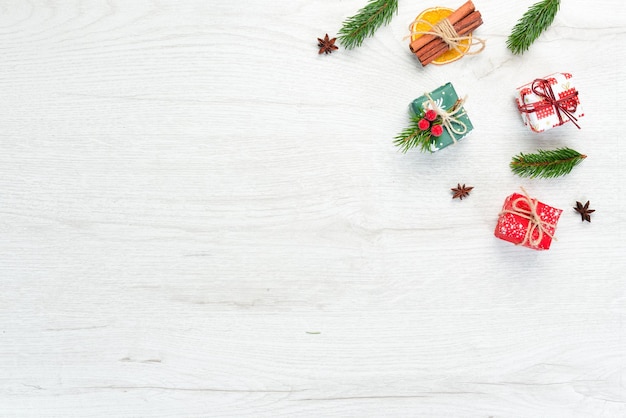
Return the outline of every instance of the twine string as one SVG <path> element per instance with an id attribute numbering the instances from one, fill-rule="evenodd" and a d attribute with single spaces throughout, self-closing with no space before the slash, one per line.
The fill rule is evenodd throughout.
<path id="1" fill-rule="evenodd" d="M 416 35 L 433 35 L 441 38 L 448 47 L 449 50 L 454 50 L 463 56 L 466 55 L 475 55 L 481 52 L 485 47 L 485 40 L 467 35 L 469 36 L 461 36 L 457 33 L 452 24 L 446 17 L 435 24 L 421 19 L 414 20 L 409 27 L 410 33 L 409 37 Z M 416 31 L 413 29 L 418 23 L 423 23 L 428 25 L 431 29 L 424 31 Z M 470 43 L 463 51 L 460 47 L 464 46 L 463 44 L 464 41 L 470 41 Z M 480 45 L 479 50 L 471 51 L 472 47 Z"/>
<path id="2" fill-rule="evenodd" d="M 524 188 L 521 187 L 524 196 L 518 198 L 513 201 L 510 209 L 501 210 L 500 215 L 507 213 L 513 214 L 529 220 L 528 226 L 523 241 L 516 245 L 523 245 L 528 244 L 535 249 L 541 242 L 543 240 L 544 234 L 555 240 L 557 239 L 549 232 L 548 228 L 554 229 L 556 225 L 543 220 L 541 218 L 537 212 L 537 208 L 538 202 L 530 197 Z M 527 209 L 519 204 L 523 202 L 529 207 Z M 536 237 L 532 237 L 536 234 Z"/>
<path id="3" fill-rule="evenodd" d="M 545 79 L 535 79 L 531 86 L 531 91 L 542 100 L 536 103 L 526 103 L 522 105 L 518 104 L 518 109 L 524 113 L 532 113 L 550 107 L 554 108 L 559 119 L 559 125 L 564 123 L 563 114 L 579 129 L 578 119 L 573 115 L 577 108 L 576 98 L 578 95 L 578 91 L 574 91 L 561 98 L 557 99 L 549 81 Z M 522 103 L 527 93 L 521 96 Z"/>
<path id="4" fill-rule="evenodd" d="M 437 115 L 441 118 L 443 127 L 447 130 L 454 143 L 457 142 L 455 135 L 462 135 L 466 133 L 468 129 L 466 124 L 458 118 L 466 115 L 463 105 L 468 97 L 466 96 L 456 102 L 451 110 L 449 111 L 437 105 L 428 92 L 423 95 L 428 99 L 428 107 L 436 112 Z M 454 124 L 459 127 L 460 128 L 455 128 Z"/>

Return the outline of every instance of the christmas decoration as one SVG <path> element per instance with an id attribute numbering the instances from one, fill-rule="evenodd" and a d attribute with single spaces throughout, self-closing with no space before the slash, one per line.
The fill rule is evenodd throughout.
<path id="1" fill-rule="evenodd" d="M 560 5 L 560 0 L 543 0 L 530 7 L 514 27 L 510 35 L 507 40 L 507 47 L 515 54 L 521 54 L 529 49 L 530 46 L 540 35 L 544 31 L 551 25 L 558 10 Z"/>
<path id="2" fill-rule="evenodd" d="M 411 123 L 409 127 L 395 137 L 394 144 L 400 147 L 405 154 L 410 148 L 419 147 L 422 152 L 434 152 L 453 144 L 465 137 L 472 131 L 473 126 L 463 107 L 466 98 L 459 99 L 452 83 L 446 83 L 430 93 L 426 93 L 413 101 L 410 106 L 411 116 Z"/>
<path id="3" fill-rule="evenodd" d="M 342 27 L 339 31 L 339 40 L 343 47 L 347 49 L 351 49 L 361 46 L 365 38 L 372 36 L 380 26 L 388 24 L 397 10 L 398 4 L 397 0 L 369 0 L 368 4 L 363 8 L 358 11 L 356 15 L 350 17 L 344 21 Z"/>
<path id="4" fill-rule="evenodd" d="M 469 196 L 470 191 L 475 187 L 467 186 L 464 184 L 461 186 L 459 182 L 456 188 L 452 188 L 450 189 L 454 192 L 453 197 L 453 199 L 458 198 L 461 200 L 465 197 Z"/>
<path id="5" fill-rule="evenodd" d="M 546 77 L 537 79 L 518 88 L 516 101 L 524 123 L 533 131 L 539 133 L 570 121 L 580 130 L 577 120 L 584 115 L 579 99 L 577 90 L 575 89 L 571 73 L 555 73 Z"/>
<path id="6" fill-rule="evenodd" d="M 540 202 L 536 199 L 531 198 L 522 187 L 523 194 L 514 193 L 506 198 L 501 211 L 499 215 L 497 224 L 494 232 L 495 236 L 503 240 L 537 250 L 548 250 L 554 237 L 556 226 L 563 210 L 552 207 Z"/>
<path id="7" fill-rule="evenodd" d="M 591 222 L 591 218 L 590 217 L 591 213 L 595 212 L 595 210 L 591 209 L 589 209 L 590 202 L 588 201 L 583 205 L 582 203 L 577 201 L 576 203 L 577 207 L 574 207 L 575 211 L 579 213 L 581 217 L 582 222 L 586 221 Z"/>
<path id="8" fill-rule="evenodd" d="M 538 150 L 536 154 L 525 154 L 521 153 L 513 158 L 510 164 L 511 171 L 521 177 L 525 177 L 536 178 L 536 177 L 549 178 L 563 176 L 567 174 L 587 156 L 569 148 L 560 148 L 555 150 Z"/>
<path id="9" fill-rule="evenodd" d="M 317 38 L 318 40 L 319 54 L 329 54 L 338 49 L 338 47 L 334 45 L 335 42 L 337 38 L 334 38 L 330 39 L 327 33 L 324 38 Z"/>
<path id="10" fill-rule="evenodd" d="M 485 46 L 485 41 L 480 39 L 472 39 L 471 33 L 483 23 L 481 14 L 476 10 L 472 1 L 468 1 L 455 11 L 447 8 L 438 7 L 427 9 L 417 16 L 409 27 L 411 34 L 410 50 L 416 55 L 423 67 L 430 63 L 443 64 L 455 61 L 466 55 L 473 55 L 482 52 Z M 473 46 L 479 46 L 478 50 L 470 51 Z"/>

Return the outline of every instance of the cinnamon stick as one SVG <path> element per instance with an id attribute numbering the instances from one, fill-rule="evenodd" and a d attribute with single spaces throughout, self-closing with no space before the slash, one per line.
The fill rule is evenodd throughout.
<path id="1" fill-rule="evenodd" d="M 415 54 L 420 61 L 423 67 L 431 62 L 445 52 L 449 50 L 449 48 L 447 44 L 441 40 L 438 42 L 433 42 L 432 45 L 421 49 Z M 479 20 L 474 20 L 470 21 L 467 25 L 460 29 L 455 29 L 460 36 L 465 36 L 472 32 L 477 28 L 483 23 L 482 18 L 477 19 Z"/>
<path id="2" fill-rule="evenodd" d="M 471 0 L 469 0 L 455 11 L 447 17 L 446 17 L 450 22 L 453 26 L 455 24 L 475 10 L 475 6 Z M 414 41 L 410 45 L 410 50 L 414 53 L 416 52 L 431 41 L 438 37 L 435 35 L 426 34 L 421 36 Z"/>
<path id="3" fill-rule="evenodd" d="M 428 58 L 432 57 L 434 59 L 449 50 L 449 46 L 442 40 L 440 39 L 436 42 L 434 42 L 425 47 L 420 50 L 415 54 L 423 65 L 425 61 L 428 61 Z M 480 26 L 483 22 L 481 17 L 479 16 L 477 20 L 472 20 L 463 26 L 459 26 L 459 28 L 454 28 L 460 36 L 466 36 Z"/>
<path id="4" fill-rule="evenodd" d="M 427 55 L 421 57 L 418 57 L 422 65 L 425 66 L 441 55 L 449 49 L 447 44 L 442 41 L 440 46 L 438 49 L 434 49 Z M 463 31 L 459 33 L 460 36 L 464 36 L 468 34 L 474 30 L 482 24 L 482 19 L 478 20 L 479 21 L 474 21 L 471 25 L 466 27 Z"/>
<path id="5" fill-rule="evenodd" d="M 473 31 L 476 27 L 476 22 L 480 22 L 478 25 L 482 24 L 482 18 L 479 11 L 474 11 L 453 26 L 456 32 L 461 36 L 467 35 L 469 33 L 467 28 L 471 26 Z M 427 44 L 415 53 L 421 62 L 423 57 L 428 57 L 434 50 L 438 50 L 445 46 L 447 50 L 447 46 L 441 38 L 435 38 L 434 40 Z"/>

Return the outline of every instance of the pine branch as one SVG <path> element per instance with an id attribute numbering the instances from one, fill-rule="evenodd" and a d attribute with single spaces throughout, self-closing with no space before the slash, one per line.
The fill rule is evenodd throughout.
<path id="1" fill-rule="evenodd" d="M 423 115 L 415 115 L 411 117 L 411 122 L 408 128 L 407 128 L 395 137 L 394 145 L 401 147 L 401 151 L 405 153 L 412 148 L 419 147 L 422 152 L 431 152 L 431 136 L 428 131 L 421 130 L 418 125 L 419 121 L 423 118 Z"/>
<path id="2" fill-rule="evenodd" d="M 368 4 L 357 12 L 357 14 L 346 19 L 338 33 L 338 37 L 343 47 L 347 49 L 351 49 L 361 46 L 365 38 L 372 36 L 380 26 L 388 24 L 397 10 L 398 4 L 398 0 L 369 0 Z"/>
<path id="3" fill-rule="evenodd" d="M 581 154 L 574 150 L 567 148 L 562 148 L 554 150 L 538 150 L 538 154 L 525 154 L 521 153 L 513 158 L 510 167 L 514 174 L 524 177 L 537 178 L 535 177 L 550 178 L 566 175 L 571 172 L 573 168 L 586 158 L 586 155 Z"/>
<path id="4" fill-rule="evenodd" d="M 529 8 L 515 26 L 507 40 L 507 47 L 515 54 L 521 54 L 529 49 L 530 45 L 551 25 L 560 6 L 560 0 L 542 0 Z"/>

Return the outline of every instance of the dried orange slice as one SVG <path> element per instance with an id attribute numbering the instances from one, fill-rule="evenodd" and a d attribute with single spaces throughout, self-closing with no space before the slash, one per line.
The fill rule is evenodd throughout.
<path id="1" fill-rule="evenodd" d="M 434 24 L 445 18 L 455 11 L 452 9 L 441 7 L 435 7 L 424 10 L 421 14 L 417 16 L 414 23 L 411 28 L 412 32 L 428 31 L 431 30 L 430 25 L 420 21 L 420 20 Z M 450 63 L 462 58 L 463 54 L 453 49 L 447 51 L 431 62 L 434 64 L 440 65 Z M 461 51 L 465 52 L 470 48 L 471 40 L 471 33 L 467 35 L 469 39 L 461 41 L 459 48 Z M 411 35 L 411 42 L 418 38 L 423 35 Z"/>

